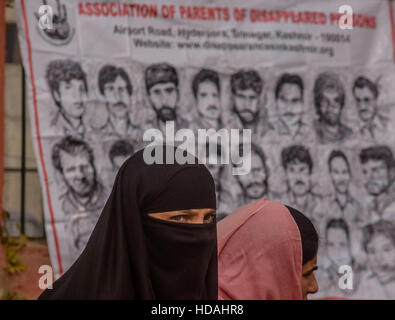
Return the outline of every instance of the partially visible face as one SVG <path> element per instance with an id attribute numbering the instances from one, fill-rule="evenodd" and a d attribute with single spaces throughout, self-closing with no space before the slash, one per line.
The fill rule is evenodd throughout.
<path id="1" fill-rule="evenodd" d="M 252 88 L 245 90 L 237 90 L 233 96 L 234 104 L 235 109 L 244 123 L 248 124 L 252 123 L 256 121 L 256 117 L 259 112 L 259 100 L 260 102 L 259 96 Z"/>
<path id="2" fill-rule="evenodd" d="M 285 172 L 286 174 L 288 184 L 290 188 L 291 192 L 298 196 L 302 196 L 308 193 L 310 189 L 310 174 L 309 167 L 306 163 L 298 161 L 300 160 L 295 160 L 287 165 Z"/>
<path id="3" fill-rule="evenodd" d="M 131 103 L 131 98 L 128 92 L 127 88 L 127 84 L 125 80 L 121 76 L 117 76 L 114 82 L 109 82 L 104 85 L 104 95 L 108 106 L 109 112 L 118 118 L 122 118 L 127 116 L 129 107 Z"/>
<path id="4" fill-rule="evenodd" d="M 317 281 L 314 274 L 314 271 L 317 270 L 317 255 L 316 257 L 309 261 L 305 263 L 302 267 L 302 277 L 301 282 L 303 300 L 307 300 L 307 295 L 316 293 L 319 289 Z"/>
<path id="5" fill-rule="evenodd" d="M 267 192 L 267 180 L 268 178 L 266 170 L 261 158 L 257 154 L 252 152 L 251 155 L 251 170 L 249 174 L 243 175 L 237 175 L 236 177 L 243 190 L 248 197 L 254 199 L 261 199 Z"/>
<path id="6" fill-rule="evenodd" d="M 174 222 L 183 223 L 197 224 L 212 223 L 215 221 L 215 209 L 190 209 L 188 210 L 170 211 L 166 212 L 154 213 L 149 214 L 149 216 L 162 220 L 170 221 Z"/>
<path id="7" fill-rule="evenodd" d="M 113 163 L 114 169 L 118 170 L 122 165 L 129 157 L 131 155 L 118 155 L 113 158 Z"/>
<path id="8" fill-rule="evenodd" d="M 176 116 L 176 110 L 179 98 L 179 94 L 177 86 L 171 82 L 167 82 L 165 83 L 160 83 L 153 85 L 149 91 L 149 98 L 153 107 L 157 114 L 160 119 L 164 121 L 168 121 L 175 120 Z"/>
<path id="9" fill-rule="evenodd" d="M 362 169 L 365 181 L 364 183 L 365 187 L 369 194 L 374 195 L 372 196 L 377 196 L 381 194 L 387 190 L 390 184 L 390 176 L 389 171 L 384 160 L 368 160 L 366 163 L 362 164 Z"/>
<path id="10" fill-rule="evenodd" d="M 286 83 L 281 86 L 276 102 L 277 108 L 277 114 L 283 121 L 289 125 L 292 125 L 296 123 L 301 120 L 303 113 L 303 99 L 301 89 L 297 84 Z"/>
<path id="11" fill-rule="evenodd" d="M 218 186 L 220 183 L 220 177 L 221 165 L 219 164 L 210 164 L 207 160 L 206 165 L 212 176 L 214 180 L 216 186 Z"/>
<path id="12" fill-rule="evenodd" d="M 330 164 L 330 174 L 333 185 L 336 191 L 337 192 L 343 194 L 347 193 L 349 186 L 351 178 L 351 175 L 347 164 L 343 158 L 341 157 L 335 157 L 337 158 L 333 158 Z"/>
<path id="13" fill-rule="evenodd" d="M 196 99 L 197 105 L 198 110 L 201 115 L 210 119 L 219 119 L 221 110 L 220 107 L 220 98 L 217 86 L 211 81 L 204 81 L 199 84 L 198 87 Z"/>
<path id="14" fill-rule="evenodd" d="M 320 112 L 321 119 L 329 125 L 333 126 L 339 124 L 340 122 L 342 108 L 341 101 L 341 97 L 340 92 L 336 90 L 331 88 L 323 89 L 322 97 L 319 108 Z"/>
<path id="15" fill-rule="evenodd" d="M 329 228 L 327 234 L 327 250 L 328 258 L 338 267 L 343 265 L 347 265 L 351 266 L 351 254 L 350 250 L 349 243 L 345 230 L 341 228 Z"/>
<path id="16" fill-rule="evenodd" d="M 93 167 L 89 161 L 89 158 L 87 154 L 83 152 L 76 155 L 72 155 L 61 150 L 60 157 L 61 165 L 63 169 L 63 176 L 67 185 L 75 195 L 82 197 L 89 196 L 91 192 L 95 185 L 95 172 Z"/>
<path id="17" fill-rule="evenodd" d="M 83 115 L 85 111 L 85 107 L 87 99 L 87 93 L 83 80 L 73 79 L 68 82 L 64 81 L 60 81 L 59 86 L 59 94 L 55 93 L 56 100 L 60 102 L 63 112 L 69 117 L 74 118 L 79 118 Z"/>
<path id="18" fill-rule="evenodd" d="M 375 234 L 367 246 L 367 250 L 370 267 L 377 276 L 380 282 L 384 284 L 394 279 L 395 273 L 395 246 L 389 238 L 382 234 Z"/>
<path id="19" fill-rule="evenodd" d="M 75 243 L 75 246 L 79 249 L 83 249 L 86 245 L 89 239 L 94 227 L 96 222 L 95 219 L 93 219 L 89 217 L 84 217 L 76 219 L 72 223 L 72 231 Z"/>
<path id="20" fill-rule="evenodd" d="M 360 118 L 362 120 L 366 122 L 372 120 L 374 117 L 376 113 L 377 107 L 377 100 L 372 91 L 366 86 L 365 87 L 359 88 L 356 87 L 354 91 L 354 95 L 356 102 Z"/>

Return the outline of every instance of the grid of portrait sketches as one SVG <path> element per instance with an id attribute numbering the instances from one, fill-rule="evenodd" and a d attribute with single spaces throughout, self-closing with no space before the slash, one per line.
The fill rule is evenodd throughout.
<path id="1" fill-rule="evenodd" d="M 80 57 L 72 40 L 74 27 L 62 34 L 45 32 L 33 28 L 29 35 L 34 37 L 33 48 L 34 83 L 37 89 L 37 110 L 30 104 L 30 112 L 38 112 L 40 140 L 51 203 L 46 205 L 46 221 L 52 221 L 50 214 L 55 214 L 55 222 L 46 224 L 47 237 L 52 237 L 55 226 L 57 241 L 48 241 L 50 252 L 61 252 L 58 256 L 51 254 L 56 274 L 61 256 L 63 270 L 67 270 L 84 247 L 110 191 L 117 171 L 125 159 L 144 146 L 142 135 L 148 128 L 163 130 L 167 121 L 175 121 L 175 129 L 190 128 L 195 132 L 199 129 L 252 129 L 251 170 L 249 174 L 237 176 L 231 174 L 232 164 L 208 165 L 216 183 L 218 202 L 217 216 L 219 220 L 240 206 L 263 197 L 281 201 L 300 210 L 311 219 L 319 231 L 321 241 L 318 276 L 320 285 L 319 296 L 345 296 L 355 298 L 395 298 L 395 178 L 394 146 L 395 134 L 393 127 L 395 96 L 392 88 L 395 78 L 395 66 L 387 63 L 364 66 L 304 65 L 253 65 L 241 68 L 234 64 L 225 66 L 212 60 L 199 67 L 191 65 L 176 66 L 163 56 L 157 56 L 154 63 L 144 63 L 130 58 Z M 338 268 L 342 265 L 350 265 L 353 270 L 353 290 L 340 290 Z M 70 41 L 66 51 L 56 43 Z M 219 144 L 216 152 L 226 147 Z"/>

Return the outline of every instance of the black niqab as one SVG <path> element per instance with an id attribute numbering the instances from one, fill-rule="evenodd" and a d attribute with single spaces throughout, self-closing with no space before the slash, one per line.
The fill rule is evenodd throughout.
<path id="1" fill-rule="evenodd" d="M 46 289 L 38 299 L 217 299 L 217 243 L 215 222 L 207 224 L 191 224 L 165 221 L 150 217 L 148 213 L 193 209 L 216 208 L 216 202 L 214 181 L 206 167 L 200 164 L 146 164 L 143 155 L 144 150 L 140 150 L 122 165 L 116 177 L 113 188 L 85 249 L 70 269 L 53 284 L 53 289 Z"/>

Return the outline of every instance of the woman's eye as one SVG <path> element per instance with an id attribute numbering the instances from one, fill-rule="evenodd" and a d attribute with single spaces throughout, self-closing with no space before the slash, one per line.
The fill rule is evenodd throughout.
<path id="1" fill-rule="evenodd" d="M 172 216 L 171 219 L 172 220 L 180 222 L 186 221 L 186 216 L 184 215 L 175 215 L 177 216 Z"/>
<path id="2" fill-rule="evenodd" d="M 215 216 L 215 214 L 207 214 L 206 216 L 205 214 L 204 220 L 208 222 L 212 222 L 214 220 Z"/>

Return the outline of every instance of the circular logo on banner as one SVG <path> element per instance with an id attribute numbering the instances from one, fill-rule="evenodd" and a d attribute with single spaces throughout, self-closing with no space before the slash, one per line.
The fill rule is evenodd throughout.
<path id="1" fill-rule="evenodd" d="M 38 22 L 37 30 L 43 39 L 53 45 L 59 46 L 68 44 L 72 39 L 74 35 L 75 31 L 74 24 L 73 16 L 68 15 L 67 10 L 65 5 L 60 2 L 60 0 L 56 0 L 56 6 L 51 6 L 47 4 L 47 1 L 44 1 L 43 5 L 40 7 L 39 12 L 34 12 Z"/>

